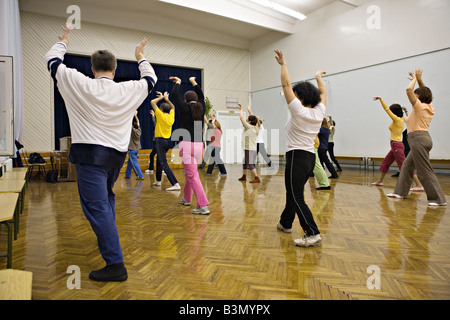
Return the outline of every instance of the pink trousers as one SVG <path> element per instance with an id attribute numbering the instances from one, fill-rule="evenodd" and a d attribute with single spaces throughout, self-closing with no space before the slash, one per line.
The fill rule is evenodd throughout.
<path id="1" fill-rule="evenodd" d="M 404 161 L 405 161 L 404 145 L 402 142 L 392 141 L 391 139 L 391 149 L 384 159 L 380 167 L 380 171 L 384 173 L 388 173 L 390 165 L 396 160 L 399 170 L 400 171 Z"/>
<path id="2" fill-rule="evenodd" d="M 203 150 L 203 142 L 186 142 L 182 141 L 179 145 L 180 150 L 180 154 L 185 172 L 185 185 L 183 193 L 183 199 L 189 202 L 192 202 L 192 197 L 194 193 L 197 200 L 197 208 L 203 207 L 209 205 L 202 183 L 199 176 L 198 169 L 198 164 L 202 162 Z"/>

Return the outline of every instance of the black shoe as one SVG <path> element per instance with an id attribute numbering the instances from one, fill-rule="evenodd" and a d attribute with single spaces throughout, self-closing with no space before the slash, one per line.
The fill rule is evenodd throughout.
<path id="1" fill-rule="evenodd" d="M 332 179 L 336 179 L 340 177 L 338 176 L 330 176 L 327 178 Z"/>
<path id="2" fill-rule="evenodd" d="M 400 172 L 397 172 L 397 173 L 391 176 L 392 177 L 399 177 L 400 176 Z"/>
<path id="3" fill-rule="evenodd" d="M 127 269 L 125 268 L 124 263 L 119 263 L 115 264 L 109 265 L 99 270 L 93 271 L 89 274 L 89 279 L 96 281 L 107 282 L 111 281 L 112 282 L 117 282 L 126 281 L 128 277 L 127 273 Z"/>
<path id="4" fill-rule="evenodd" d="M 327 186 L 329 187 L 319 187 L 315 189 L 317 190 L 331 190 L 331 186 Z"/>

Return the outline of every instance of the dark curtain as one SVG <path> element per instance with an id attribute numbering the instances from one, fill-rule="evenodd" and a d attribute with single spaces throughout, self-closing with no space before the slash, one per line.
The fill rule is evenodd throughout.
<path id="1" fill-rule="evenodd" d="M 142 149 L 153 149 L 153 145 L 154 125 L 150 113 L 150 101 L 156 97 L 156 91 L 164 92 L 167 91 L 170 96 L 173 86 L 173 82 L 168 78 L 175 75 L 182 80 L 181 91 L 182 96 L 187 90 L 193 90 L 188 78 L 195 77 L 197 82 L 201 87 L 202 82 L 201 70 L 197 69 L 192 69 L 152 64 L 159 81 L 151 93 L 138 109 L 138 117 L 142 128 L 141 143 Z M 60 147 L 59 140 L 62 137 L 71 136 L 69 121 L 64 102 L 55 84 L 54 97 L 55 147 L 58 151 Z M 136 62 L 123 61 L 119 60 L 118 63 L 114 81 L 119 82 L 140 79 L 140 73 Z M 87 76 L 93 78 L 91 67 L 90 57 L 66 54 L 64 63 L 67 67 L 75 69 Z M 175 111 L 175 122 L 172 128 L 174 130 L 178 127 L 179 111 Z M 176 143 L 172 143 L 172 148 L 175 144 Z"/>

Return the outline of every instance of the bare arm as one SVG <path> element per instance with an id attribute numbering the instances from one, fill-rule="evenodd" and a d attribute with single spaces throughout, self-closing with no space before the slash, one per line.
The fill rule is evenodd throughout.
<path id="1" fill-rule="evenodd" d="M 415 70 L 415 75 L 419 86 L 421 87 L 425 87 L 425 85 L 423 81 L 422 74 L 423 76 L 423 70 L 419 68 Z"/>
<path id="2" fill-rule="evenodd" d="M 138 128 L 140 126 L 140 122 L 138 116 L 138 112 L 136 111 L 134 116 L 136 120 Z"/>
<path id="3" fill-rule="evenodd" d="M 151 100 L 151 105 L 154 111 L 158 108 L 157 104 L 163 99 L 164 99 L 164 97 L 161 92 L 155 92 L 157 93 L 157 97 L 155 99 Z"/>
<path id="4" fill-rule="evenodd" d="M 418 99 L 417 98 L 414 92 L 414 90 L 417 80 L 415 74 L 411 74 L 412 78 L 410 83 L 406 90 L 407 96 L 409 100 L 413 107 L 416 104 Z"/>
<path id="5" fill-rule="evenodd" d="M 393 121 L 398 121 L 400 118 L 393 113 L 385 102 L 381 97 L 374 97 L 373 99 L 374 101 L 379 100 L 383 108 Z"/>
<path id="6" fill-rule="evenodd" d="M 281 68 L 281 82 L 286 101 L 289 105 L 296 97 L 293 90 L 286 62 L 284 58 L 284 56 L 281 50 L 276 50 L 275 52 L 277 56 L 276 57 L 277 62 L 280 64 Z"/>
<path id="7" fill-rule="evenodd" d="M 316 74 L 316 79 L 318 86 L 319 89 L 321 93 L 321 100 L 322 102 L 326 107 L 327 103 L 327 95 L 326 86 L 322 76 L 327 73 L 323 71 L 317 71 Z"/>
<path id="8" fill-rule="evenodd" d="M 249 113 L 250 116 L 253 115 L 252 111 L 251 110 L 251 106 L 248 106 L 247 109 Z"/>
<path id="9" fill-rule="evenodd" d="M 169 95 L 168 92 L 165 92 L 163 98 L 164 96 L 164 99 L 170 106 L 173 111 L 175 108 L 173 104 L 169 99 Z"/>
<path id="10" fill-rule="evenodd" d="M 65 24 L 67 25 L 62 27 L 63 32 L 63 36 L 58 36 L 59 40 L 65 44 L 67 48 L 68 44 L 69 46 L 70 32 L 70 26 L 69 24 Z"/>
<path id="11" fill-rule="evenodd" d="M 243 125 L 245 126 L 246 121 L 244 115 L 243 109 L 240 103 L 239 105 L 240 115 L 240 119 Z"/>

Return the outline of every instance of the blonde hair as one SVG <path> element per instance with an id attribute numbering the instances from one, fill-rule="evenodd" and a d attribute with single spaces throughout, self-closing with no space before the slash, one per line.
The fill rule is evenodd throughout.
<path id="1" fill-rule="evenodd" d="M 219 121 L 218 123 L 217 119 L 214 123 L 216 127 L 220 130 L 221 130 L 221 125 Z"/>

